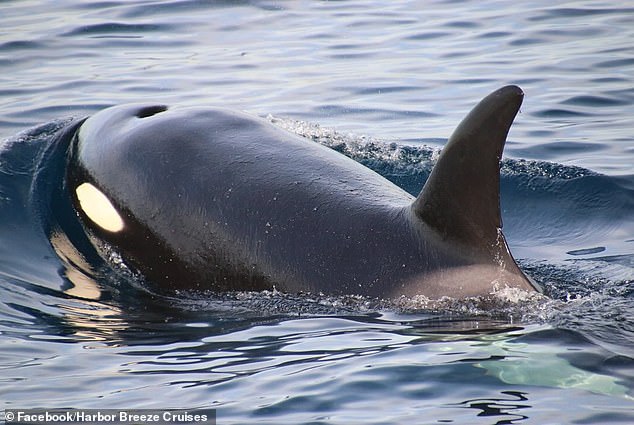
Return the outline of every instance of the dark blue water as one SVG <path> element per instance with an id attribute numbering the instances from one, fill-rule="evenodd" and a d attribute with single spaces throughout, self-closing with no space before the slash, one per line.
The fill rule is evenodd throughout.
<path id="1" fill-rule="evenodd" d="M 634 137 L 634 7 L 630 4 L 526 2 L 520 5 L 503 2 L 258 2 L 254 1 L 92 2 L 8 2 L 0 3 L 0 213 L 0 402 L 3 407 L 129 407 L 218 408 L 218 424 L 241 423 L 385 424 L 420 423 L 507 424 L 634 423 Z M 357 297 L 295 296 L 276 293 L 186 294 L 157 298 L 143 290 L 132 276 L 79 273 L 57 257 L 43 229 L 46 223 L 32 195 L 34 170 L 52 136 L 67 122 L 115 104 L 146 101 L 174 104 L 227 106 L 265 116 L 275 123 L 347 154 L 414 194 L 420 190 L 443 143 L 464 114 L 487 93 L 508 83 L 521 85 L 527 96 L 510 134 L 502 167 L 502 204 L 505 234 L 520 265 L 545 287 L 547 298 L 508 293 L 499 299 L 447 300 L 431 305 L 423 299 L 376 300 Z"/>

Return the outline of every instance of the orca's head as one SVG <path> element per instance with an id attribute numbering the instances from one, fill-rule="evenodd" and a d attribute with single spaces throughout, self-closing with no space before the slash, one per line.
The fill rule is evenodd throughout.
<path id="1" fill-rule="evenodd" d="M 147 104 L 133 104 L 107 108 L 90 117 L 76 130 L 68 148 L 65 181 L 65 192 L 90 243 L 107 263 L 123 264 L 141 275 L 150 287 L 157 290 L 198 289 L 232 290 L 231 278 L 253 275 L 248 265 L 222 260 L 238 257 L 236 245 L 224 226 L 218 224 L 217 186 L 226 183 L 222 170 L 239 175 L 240 156 L 246 141 L 251 140 L 263 124 L 249 116 L 219 108 L 169 108 L 165 105 Z M 266 278 L 249 277 L 253 291 L 271 287 Z M 222 152 L 216 147 L 221 141 L 230 147 L 230 152 Z"/>
<path id="2" fill-rule="evenodd" d="M 190 213 L 197 206 L 181 198 L 187 195 L 186 187 L 192 184 L 186 169 L 190 161 L 181 158 L 193 153 L 187 150 L 199 143 L 201 127 L 204 117 L 195 114 L 191 122 L 180 112 L 171 113 L 165 105 L 123 105 L 105 109 L 90 117 L 77 129 L 69 147 L 65 179 L 66 191 L 77 216 L 91 244 L 106 262 L 120 262 L 144 276 L 150 282 L 169 282 L 171 286 L 185 281 L 190 288 L 196 277 L 189 272 L 198 260 L 193 254 L 200 251 L 196 238 L 188 237 L 187 225 L 179 225 L 195 219 Z"/>
<path id="3" fill-rule="evenodd" d="M 163 105 L 125 105 L 106 109 L 89 118 L 79 127 L 70 146 L 66 179 L 71 198 L 82 223 L 93 232 L 107 239 L 128 233 L 132 224 L 129 222 L 133 214 L 127 210 L 125 194 L 142 184 L 145 172 L 140 156 L 131 154 L 149 148 L 152 143 L 152 135 L 148 134 L 142 137 L 129 137 L 129 133 L 140 133 L 134 129 L 142 126 L 143 120 L 166 111 L 167 107 Z"/>

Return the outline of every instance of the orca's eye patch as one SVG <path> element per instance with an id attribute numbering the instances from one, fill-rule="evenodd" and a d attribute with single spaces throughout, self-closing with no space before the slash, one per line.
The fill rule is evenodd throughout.
<path id="1" fill-rule="evenodd" d="M 107 231 L 115 233 L 123 230 L 124 226 L 123 219 L 106 195 L 90 183 L 81 183 L 75 190 L 78 201 L 82 210 L 89 219 L 98 226 Z"/>
<path id="2" fill-rule="evenodd" d="M 155 105 L 157 106 L 152 106 L 144 107 L 139 110 L 136 115 L 139 118 L 146 118 L 165 111 L 168 109 L 167 106 L 163 105 Z"/>

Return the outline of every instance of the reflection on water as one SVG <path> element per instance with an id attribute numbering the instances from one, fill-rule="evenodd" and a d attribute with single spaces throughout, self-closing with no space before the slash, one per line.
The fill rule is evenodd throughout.
<path id="1" fill-rule="evenodd" d="M 458 405 L 472 409 L 481 410 L 476 416 L 489 418 L 497 422 L 489 422 L 500 425 L 519 423 L 531 417 L 522 414 L 522 409 L 529 409 L 533 406 L 529 405 L 528 393 L 516 391 L 502 391 L 501 394 L 507 397 L 501 398 L 475 399 L 464 401 Z"/>
<path id="2" fill-rule="evenodd" d="M 373 404 L 382 408 L 392 423 L 411 416 L 410 405 L 431 411 L 434 418 L 469 418 L 453 411 L 458 407 L 478 410 L 476 414 L 505 424 L 538 415 L 552 395 L 542 389 L 566 389 L 605 396 L 615 406 L 631 403 L 632 358 L 623 357 L 617 362 L 613 353 L 590 342 L 577 332 L 560 333 L 547 325 L 516 326 L 506 319 L 473 315 L 407 311 L 379 312 L 371 308 L 341 315 L 323 315 L 323 308 L 337 309 L 336 299 L 315 299 L 313 308 L 298 297 L 294 304 L 302 306 L 303 314 L 289 311 L 275 315 L 257 310 L 262 306 L 292 306 L 287 294 L 237 294 L 212 303 L 209 298 L 184 300 L 156 299 L 143 292 L 123 288 L 104 297 L 107 301 L 93 301 L 45 291 L 31 292 L 31 300 L 8 304 L 12 313 L 3 312 L 2 328 L 9 348 L 2 360 L 6 372 L 4 383 L 21 382 L 4 399 L 14 406 L 26 397 L 36 404 L 46 403 L 51 394 L 44 389 L 55 382 L 57 394 L 64 392 L 66 402 L 79 407 L 149 407 L 182 406 L 184 396 L 189 407 L 218 407 L 220 417 L 245 422 L 247 411 L 259 418 L 312 418 L 329 413 L 335 418 L 344 413 L 362 418 Z M 36 371 L 47 364 L 46 380 Z"/>

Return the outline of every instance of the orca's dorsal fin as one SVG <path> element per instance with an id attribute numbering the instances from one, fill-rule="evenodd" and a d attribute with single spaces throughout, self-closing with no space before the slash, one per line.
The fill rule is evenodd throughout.
<path id="1" fill-rule="evenodd" d="M 437 231 L 443 239 L 450 239 L 471 246 L 482 247 L 484 243 L 489 248 L 499 244 L 499 230 L 502 226 L 501 219 L 499 197 L 500 178 L 499 173 L 501 156 L 508 132 L 523 100 L 523 92 L 518 86 L 506 86 L 490 94 L 477 104 L 457 127 L 442 150 L 440 156 L 421 192 L 412 206 L 416 215 Z"/>

